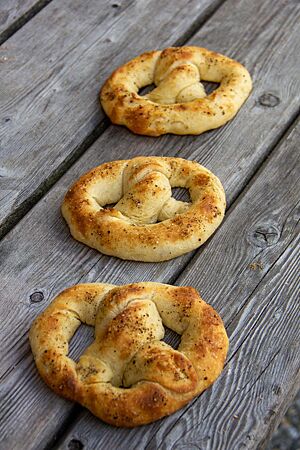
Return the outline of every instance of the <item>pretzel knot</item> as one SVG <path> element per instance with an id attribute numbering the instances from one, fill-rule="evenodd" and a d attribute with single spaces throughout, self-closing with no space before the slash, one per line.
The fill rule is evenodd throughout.
<path id="1" fill-rule="evenodd" d="M 149 157 L 138 157 L 131 160 L 123 160 L 102 164 L 79 179 L 67 193 L 62 206 L 62 213 L 70 227 L 72 235 L 80 241 L 104 253 L 126 259 L 145 261 L 161 261 L 170 259 L 199 247 L 215 230 L 223 219 L 225 208 L 225 194 L 219 179 L 208 170 L 197 163 L 179 158 Z M 178 201 L 172 197 L 172 187 L 180 187 L 189 189 L 191 202 Z M 104 205 L 116 204 L 112 207 L 104 208 Z"/>
<path id="2" fill-rule="evenodd" d="M 168 48 L 163 51 L 154 51 L 142 54 L 118 69 L 112 74 L 101 89 L 100 98 L 103 108 L 113 123 L 127 126 L 132 131 L 138 134 L 157 136 L 167 133 L 182 134 L 199 134 L 210 129 L 216 128 L 224 124 L 235 115 L 248 96 L 252 88 L 251 78 L 246 68 L 239 63 L 227 57 L 200 47 L 182 47 L 180 48 Z M 201 80 L 219 83 L 219 87 L 207 96 Z M 139 90 L 146 86 L 153 84 L 157 87 L 145 96 L 139 95 Z"/>
<path id="3" fill-rule="evenodd" d="M 192 287 L 177 287 L 156 283 L 138 283 L 121 287 L 105 284 L 84 284 L 75 286 L 61 293 L 35 321 L 30 330 L 30 342 L 38 370 L 45 381 L 57 394 L 79 402 L 104 421 L 117 426 L 132 427 L 154 421 L 177 410 L 213 383 L 222 371 L 228 348 L 228 339 L 222 321 L 213 308 L 204 302 Z M 84 352 L 77 363 L 68 357 L 68 343 L 82 322 L 95 327 L 95 340 Z M 177 351 L 161 340 L 164 336 L 164 325 L 181 335 L 181 341 Z"/>

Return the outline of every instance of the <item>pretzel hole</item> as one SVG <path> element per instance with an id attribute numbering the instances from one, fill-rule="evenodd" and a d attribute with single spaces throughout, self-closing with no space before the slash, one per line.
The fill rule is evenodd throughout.
<path id="1" fill-rule="evenodd" d="M 204 87 L 206 94 L 207 95 L 211 94 L 214 91 L 220 86 L 220 83 L 210 82 L 206 82 L 208 81 L 201 80 L 201 82 Z"/>
<path id="2" fill-rule="evenodd" d="M 80 357 L 83 353 L 86 348 L 94 341 L 94 327 L 81 323 L 81 324 L 71 339 L 69 343 L 69 351 L 68 356 L 76 362 L 78 362 Z"/>
<path id="3" fill-rule="evenodd" d="M 181 335 L 180 335 L 174 331 L 169 328 L 165 326 L 164 325 L 165 331 L 165 335 L 162 341 L 169 345 L 175 350 L 177 350 L 181 340 Z"/>
<path id="4" fill-rule="evenodd" d="M 172 197 L 178 200 L 186 202 L 191 202 L 190 194 L 188 189 L 179 187 L 175 187 L 173 188 L 172 189 Z"/>
<path id="5" fill-rule="evenodd" d="M 147 94 L 152 91 L 152 90 L 156 88 L 156 86 L 153 82 L 152 84 L 144 86 L 140 89 L 139 88 L 138 95 L 142 96 Z"/>
<path id="6" fill-rule="evenodd" d="M 107 204 L 101 207 L 105 209 L 110 209 L 115 208 L 113 207 L 117 204 L 115 203 L 110 203 L 112 204 Z"/>

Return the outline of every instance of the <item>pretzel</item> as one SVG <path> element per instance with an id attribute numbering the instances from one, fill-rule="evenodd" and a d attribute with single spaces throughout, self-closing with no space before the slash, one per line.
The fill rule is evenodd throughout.
<path id="1" fill-rule="evenodd" d="M 137 157 L 130 160 L 121 160 L 103 164 L 81 177 L 66 194 L 62 207 L 62 213 L 68 224 L 74 238 L 106 254 L 116 256 L 124 259 L 144 261 L 162 261 L 170 259 L 197 248 L 206 241 L 222 221 L 225 209 L 225 194 L 219 179 L 208 170 L 197 163 L 179 158 L 157 157 Z M 172 197 L 172 188 L 176 186 L 189 189 L 191 203 L 178 201 Z M 104 205 L 115 204 L 114 207 L 104 208 Z"/>
<path id="2" fill-rule="evenodd" d="M 105 83 L 100 92 L 100 100 L 103 108 L 113 123 L 127 126 L 132 131 L 138 134 L 156 136 L 168 133 L 179 134 L 199 134 L 211 129 L 219 127 L 234 117 L 237 112 L 247 98 L 252 88 L 251 78 L 246 68 L 239 63 L 227 57 L 204 48 L 186 47 L 168 48 L 162 51 L 153 51 L 142 54 L 114 71 Z M 219 83 L 219 87 L 208 96 L 200 80 Z M 156 88 L 145 96 L 139 95 L 139 90 L 144 87 L 155 83 Z"/>
<path id="3" fill-rule="evenodd" d="M 131 427 L 149 423 L 172 413 L 183 406 L 213 383 L 222 371 L 228 348 L 228 339 L 222 321 L 213 308 L 202 300 L 196 290 L 190 287 L 176 287 L 164 284 L 145 282 L 116 287 L 108 284 L 81 284 L 63 291 L 34 322 L 30 331 L 30 342 L 36 364 L 42 378 L 57 394 L 80 403 L 105 422 L 116 426 Z M 95 327 L 95 340 L 84 352 L 77 363 L 68 357 L 68 343 L 82 322 Z M 181 335 L 181 341 L 177 351 L 161 340 L 164 336 L 164 325 Z"/>

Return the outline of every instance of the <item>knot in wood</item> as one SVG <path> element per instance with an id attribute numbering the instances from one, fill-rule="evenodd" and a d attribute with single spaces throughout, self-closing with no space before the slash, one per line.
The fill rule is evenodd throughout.
<path id="1" fill-rule="evenodd" d="M 61 293 L 35 321 L 30 331 L 30 341 L 36 363 L 42 377 L 56 393 L 84 404 L 97 416 L 110 424 L 129 427 L 151 422 L 171 413 L 181 407 L 205 389 L 218 377 L 223 367 L 228 347 L 228 338 L 222 321 L 213 308 L 204 302 L 192 287 L 177 287 L 156 283 L 137 283 L 120 287 L 106 284 L 89 284 L 77 285 Z M 68 357 L 69 342 L 81 322 L 95 327 L 95 341 L 84 351 L 77 364 Z M 164 325 L 182 336 L 178 351 L 161 341 L 164 336 Z"/>
<path id="2" fill-rule="evenodd" d="M 280 238 L 280 231 L 275 225 L 267 224 L 262 224 L 257 226 L 254 230 L 250 232 L 249 237 L 250 242 L 256 246 L 263 248 L 265 248 L 276 244 Z"/>
<path id="3" fill-rule="evenodd" d="M 41 291 L 37 291 L 33 293 L 30 296 L 30 301 L 33 303 L 38 303 L 43 301 L 44 299 L 44 295 Z"/>
<path id="4" fill-rule="evenodd" d="M 273 94 L 269 93 L 265 93 L 259 97 L 259 104 L 266 107 L 273 107 L 277 106 L 280 102 L 280 99 L 276 96 Z"/>

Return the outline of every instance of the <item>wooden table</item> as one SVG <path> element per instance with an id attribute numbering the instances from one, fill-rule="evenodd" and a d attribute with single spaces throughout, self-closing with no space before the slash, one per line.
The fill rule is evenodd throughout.
<path id="1" fill-rule="evenodd" d="M 227 450 L 263 448 L 299 387 L 299 297 L 297 270 L 299 266 L 297 188 L 299 193 L 299 144 L 300 124 L 297 117 L 300 97 L 299 2 L 295 0 L 168 0 L 162 1 L 44 0 L 0 2 L 0 35 L 3 43 L 0 49 L 0 127 L 1 149 L 0 171 L 1 271 L 1 449 L 118 449 Z M 113 428 L 96 419 L 86 410 L 57 396 L 43 384 L 35 368 L 28 341 L 28 330 L 33 320 L 60 290 L 77 283 L 101 281 L 119 284 L 145 280 L 195 286 L 223 317 L 230 337 L 230 349 L 224 372 L 212 388 L 173 415 L 150 425 L 131 430 Z M 105 161 L 131 157 L 136 155 L 174 155 L 199 161 L 219 176 L 227 190 L 228 210 L 224 222 L 209 242 L 197 251 L 168 262 L 157 264 L 127 262 L 102 255 L 72 239 L 59 211 L 63 195 L 72 182 L 89 169 Z M 136 136 L 124 128 L 110 125 L 99 106 L 98 91 L 105 79 L 115 68 L 143 51 L 183 44 L 199 45 L 223 53 L 244 63 L 254 78 L 254 91 L 236 117 L 224 127 L 198 136 L 165 136 L 158 138 Z M 77 357 L 91 339 L 91 329 L 82 327 L 72 344 L 71 356 Z"/>

